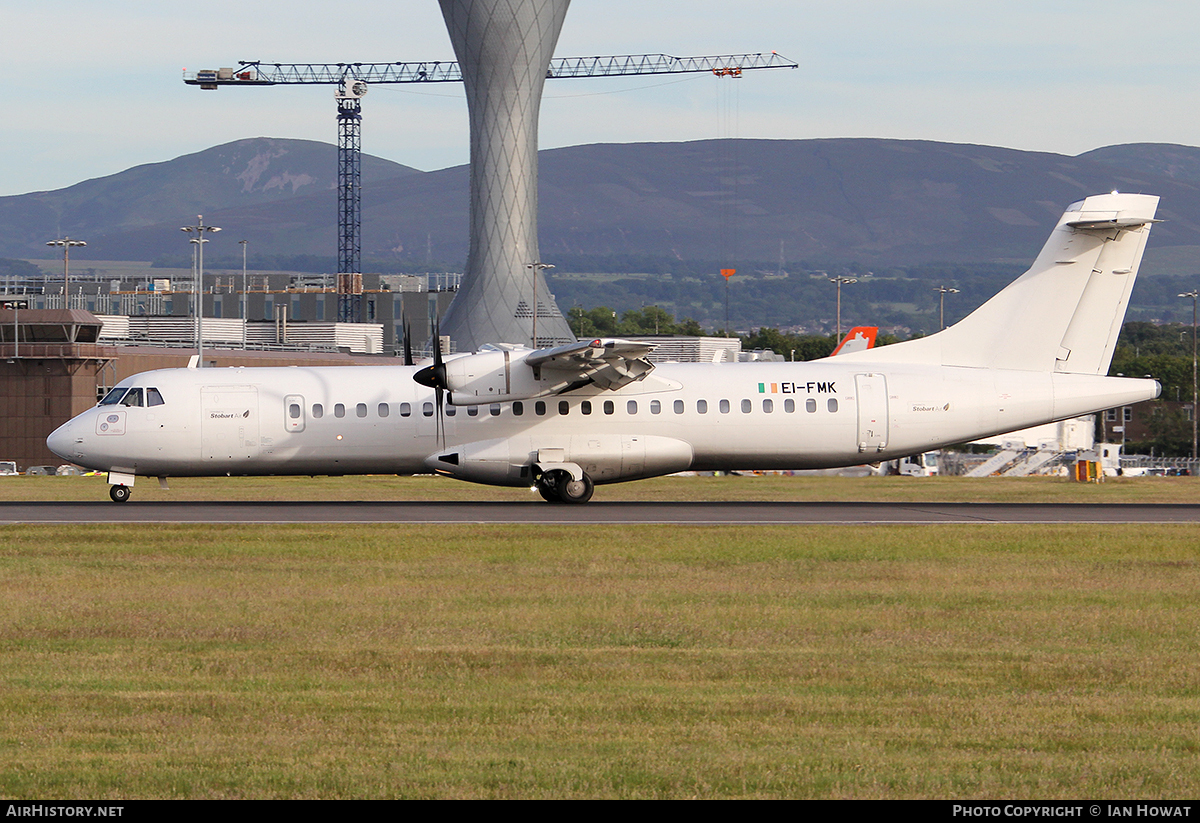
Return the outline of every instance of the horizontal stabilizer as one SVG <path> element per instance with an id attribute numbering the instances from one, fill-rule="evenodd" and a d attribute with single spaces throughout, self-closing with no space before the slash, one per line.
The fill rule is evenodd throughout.
<path id="1" fill-rule="evenodd" d="M 1125 229 L 1138 227 L 1144 225 L 1162 222 L 1161 220 L 1136 217 L 1115 216 L 1111 218 L 1101 218 L 1097 219 L 1091 218 L 1081 219 L 1067 222 L 1066 225 L 1074 229 L 1083 230 L 1103 230 L 1115 228 Z"/>

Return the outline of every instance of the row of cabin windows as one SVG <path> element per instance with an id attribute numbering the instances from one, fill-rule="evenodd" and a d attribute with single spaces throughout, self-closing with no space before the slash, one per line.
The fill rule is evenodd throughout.
<path id="1" fill-rule="evenodd" d="M 413 415 L 413 404 L 405 402 L 397 404 L 379 403 L 375 412 L 379 418 L 389 418 L 394 405 L 398 415 L 404 419 Z M 547 415 L 548 407 L 545 401 L 538 400 L 533 403 L 533 413 L 538 416 Z M 593 401 L 583 400 L 577 406 L 580 415 L 589 415 L 593 413 Z M 368 404 L 359 403 L 353 407 L 354 416 L 365 419 L 368 415 Z M 600 407 L 605 415 L 616 414 L 616 403 L 611 400 L 605 400 Z M 663 413 L 663 403 L 658 400 L 651 400 L 648 405 L 650 414 L 657 415 Z M 512 415 L 523 416 L 525 409 L 525 402 L 515 400 L 511 405 Z M 626 414 L 633 415 L 638 414 L 639 400 L 627 400 L 625 406 Z M 790 414 L 797 411 L 796 399 L 788 398 L 783 401 L 783 411 Z M 435 411 L 433 403 L 427 401 L 421 404 L 421 414 L 426 417 L 433 417 Z M 332 414 L 336 418 L 347 417 L 347 406 L 339 403 L 333 406 Z M 568 415 L 571 411 L 570 401 L 560 399 L 557 410 L 559 415 Z M 683 414 L 685 410 L 685 401 L 676 398 L 671 404 L 674 414 Z M 769 397 L 762 400 L 762 412 L 773 413 L 775 409 L 775 401 Z M 805 402 L 805 412 L 812 413 L 817 412 L 818 404 L 816 398 L 808 398 Z M 731 411 L 730 400 L 723 399 L 717 402 L 718 413 L 725 414 Z M 324 404 L 313 404 L 312 417 L 317 420 L 325 416 Z M 489 416 L 500 416 L 503 405 L 495 402 L 487 407 Z M 696 405 L 697 414 L 707 414 L 709 410 L 708 400 L 697 400 Z M 826 410 L 834 414 L 839 410 L 837 398 L 827 398 Z M 740 403 L 741 413 L 750 413 L 754 407 L 751 399 L 743 399 Z M 467 416 L 477 417 L 480 413 L 481 406 L 465 406 L 464 410 Z M 447 417 L 457 416 L 459 407 L 448 405 L 444 408 Z M 297 406 L 291 417 L 299 417 L 299 410 Z"/>

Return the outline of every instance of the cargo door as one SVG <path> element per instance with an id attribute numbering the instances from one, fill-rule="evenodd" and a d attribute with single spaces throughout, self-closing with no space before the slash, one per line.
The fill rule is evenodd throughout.
<path id="1" fill-rule="evenodd" d="M 257 388 L 253 386 L 202 387 L 202 458 L 206 461 L 221 463 L 235 463 L 255 458 L 259 452 L 259 414 Z"/>

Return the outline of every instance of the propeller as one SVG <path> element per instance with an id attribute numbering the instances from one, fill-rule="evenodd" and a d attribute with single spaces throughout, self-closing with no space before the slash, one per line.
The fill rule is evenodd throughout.
<path id="1" fill-rule="evenodd" d="M 442 356 L 440 338 L 440 322 L 435 319 L 433 334 L 434 349 L 433 354 L 434 364 L 416 372 L 413 376 L 416 383 L 435 389 L 436 426 L 441 447 L 445 447 L 444 401 L 447 388 L 446 369 Z"/>

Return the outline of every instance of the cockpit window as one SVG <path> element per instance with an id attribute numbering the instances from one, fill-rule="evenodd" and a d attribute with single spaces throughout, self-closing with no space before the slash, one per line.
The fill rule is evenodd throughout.
<path id="1" fill-rule="evenodd" d="M 146 405 L 151 406 L 164 405 L 164 401 L 161 394 L 157 388 L 146 388 Z"/>
<path id="2" fill-rule="evenodd" d="M 121 399 L 127 391 L 127 387 L 118 387 L 110 390 L 100 402 L 99 405 L 103 406 L 112 405 L 116 405 Z"/>
<path id="3" fill-rule="evenodd" d="M 121 401 L 121 405 L 129 407 L 139 407 L 143 406 L 143 392 L 142 388 L 131 388 Z"/>

